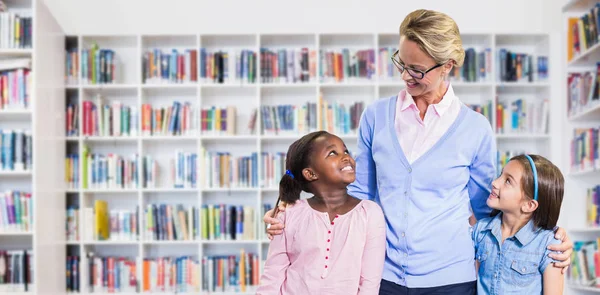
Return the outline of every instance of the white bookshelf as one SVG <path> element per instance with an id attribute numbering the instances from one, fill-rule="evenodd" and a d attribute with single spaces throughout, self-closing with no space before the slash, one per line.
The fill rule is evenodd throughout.
<path id="1" fill-rule="evenodd" d="M 568 217 L 565 222 L 568 233 L 572 241 L 596 241 L 600 236 L 600 227 L 593 227 L 588 225 L 587 198 L 587 189 L 600 184 L 600 171 L 596 168 L 588 167 L 576 169 L 572 167 L 571 142 L 574 136 L 574 130 L 578 128 L 600 128 L 600 103 L 590 103 L 580 108 L 574 113 L 568 113 L 569 90 L 568 74 L 573 73 L 581 73 L 592 70 L 596 71 L 596 63 L 600 61 L 600 47 L 598 43 L 582 50 L 580 54 L 574 55 L 569 61 L 568 54 L 568 47 L 569 18 L 582 16 L 599 2 L 592 0 L 571 0 L 564 5 L 562 11 L 563 17 L 562 38 L 561 43 L 563 48 L 561 58 L 564 70 L 561 76 L 563 87 L 563 102 L 561 120 L 564 124 L 563 133 L 564 157 L 565 193 L 562 215 Z M 600 288 L 594 285 L 581 282 L 568 281 L 565 285 L 567 294 L 585 294 L 600 293 Z"/>
<path id="2" fill-rule="evenodd" d="M 190 102 L 193 107 L 202 107 L 235 105 L 237 109 L 236 135 L 196 134 L 177 136 L 149 136 L 140 134 L 124 137 L 81 137 L 82 124 L 79 124 L 79 135 L 65 138 L 67 149 L 81 155 L 83 144 L 89 145 L 93 151 L 114 152 L 124 156 L 134 153 L 141 155 L 150 154 L 161 164 L 161 184 L 157 188 L 111 189 L 84 189 L 80 186 L 66 190 L 68 204 L 79 205 L 79 219 L 83 220 L 82 209 L 99 199 L 107 200 L 110 208 L 133 210 L 139 205 L 138 221 L 141 226 L 144 205 L 155 202 L 178 203 L 199 207 L 204 204 L 222 203 L 254 206 L 256 233 L 263 232 L 262 205 L 266 203 L 274 205 L 277 198 L 279 175 L 275 175 L 275 186 L 243 188 L 209 188 L 205 187 L 177 189 L 166 183 L 167 160 L 174 156 L 173 151 L 179 149 L 200 154 L 201 149 L 229 151 L 235 156 L 257 152 L 259 156 L 263 152 L 286 152 L 290 144 L 302 134 L 261 134 L 260 129 L 250 132 L 247 127 L 253 109 L 264 105 L 318 103 L 321 91 L 325 101 L 354 102 L 363 101 L 365 107 L 379 98 L 386 98 L 396 94 L 404 87 L 399 77 L 388 79 L 375 72 L 371 79 L 357 79 L 342 82 L 320 81 L 318 62 L 316 70 L 317 76 L 306 82 L 292 84 L 276 82 L 268 83 L 261 82 L 260 49 L 265 48 L 271 49 L 308 47 L 317 51 L 345 48 L 375 49 L 374 62 L 376 68 L 379 63 L 378 47 L 397 47 L 398 37 L 396 33 L 339 34 L 333 33 L 308 33 L 303 34 L 159 35 L 139 35 L 67 36 L 68 47 L 81 49 L 97 41 L 101 47 L 114 49 L 120 62 L 119 74 L 115 84 L 91 85 L 77 83 L 66 86 L 68 100 L 79 104 L 79 121 L 82 122 L 81 102 L 100 92 L 108 101 L 120 101 L 130 106 L 136 106 L 139 112 L 143 103 L 162 104 L 166 107 L 175 100 Z M 236 83 L 212 84 L 205 82 L 175 84 L 143 83 L 141 66 L 143 52 L 157 47 L 169 51 L 174 48 L 180 50 L 205 48 L 212 51 L 222 49 L 250 49 L 257 53 L 258 64 L 255 83 Z M 496 53 L 500 47 L 523 53 L 548 56 L 551 70 L 554 66 L 549 50 L 551 36 L 544 34 L 467 34 L 462 35 L 465 48 L 491 49 L 493 65 L 489 80 L 477 82 L 452 82 L 456 94 L 466 103 L 481 104 L 492 101 L 492 126 L 496 126 L 495 106 L 498 99 L 522 98 L 528 100 L 551 99 L 553 86 L 548 80 L 528 82 L 503 82 L 498 80 Z M 142 278 L 141 262 L 147 257 L 178 255 L 190 255 L 201 261 L 204 255 L 239 254 L 239 249 L 258 254 L 261 262 L 265 260 L 268 250 L 268 240 L 262 234 L 251 240 L 231 241 L 198 240 L 186 241 L 149 241 L 142 238 L 136 241 L 67 241 L 68 252 L 81 257 L 81 293 L 87 294 L 87 262 L 84 254 L 89 251 L 103 255 L 124 255 L 138 258 L 138 280 Z M 496 139 L 500 150 L 515 149 L 538 153 L 552 158 L 551 135 L 555 131 L 552 127 L 546 132 L 497 133 Z M 352 152 L 356 150 L 357 138 L 356 133 L 340 134 Z M 260 126 L 262 116 L 259 112 L 256 125 Z M 262 171 L 262 162 L 258 160 L 258 171 Z M 551 106 L 550 118 L 555 111 Z"/>
<path id="3" fill-rule="evenodd" d="M 10 191 L 31 193 L 30 208 L 31 222 L 29 230 L 0 228 L 0 251 L 27 250 L 32 252 L 32 282 L 25 291 L 25 286 L 11 286 L 0 285 L 0 294 L 37 294 L 41 292 L 56 294 L 64 292 L 64 273 L 55 270 L 65 263 L 64 219 L 64 154 L 64 82 L 64 56 L 63 52 L 64 34 L 43 0 L 6 0 L 7 12 L 22 17 L 31 17 L 31 46 L 25 48 L 0 42 L 0 65 L 7 61 L 26 58 L 31 59 L 31 77 L 29 83 L 29 103 L 27 107 L 11 106 L 0 109 L 0 130 L 27 131 L 31 134 L 32 167 L 24 170 L 0 170 L 0 187 L 4 193 Z M 7 32 L 0 30 L 0 38 L 5 38 Z"/>

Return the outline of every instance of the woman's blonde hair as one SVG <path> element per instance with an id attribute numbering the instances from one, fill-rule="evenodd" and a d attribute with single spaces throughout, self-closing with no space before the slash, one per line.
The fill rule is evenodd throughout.
<path id="1" fill-rule="evenodd" d="M 401 24 L 399 31 L 400 35 L 418 44 L 420 48 L 434 59 L 437 64 L 448 62 L 452 59 L 457 67 L 461 67 L 464 62 L 465 52 L 462 45 L 462 41 L 458 26 L 452 18 L 443 13 L 430 10 L 420 9 L 414 11 L 407 15 Z"/>

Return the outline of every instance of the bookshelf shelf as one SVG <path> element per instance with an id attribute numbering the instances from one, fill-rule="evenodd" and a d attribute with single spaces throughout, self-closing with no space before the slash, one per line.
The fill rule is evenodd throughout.
<path id="1" fill-rule="evenodd" d="M 600 43 L 598 43 L 587 49 L 578 55 L 574 57 L 573 58 L 572 60 L 568 62 L 567 66 L 569 67 L 573 67 L 589 65 L 591 62 L 595 62 L 599 60 L 600 60 Z"/>
<path id="2" fill-rule="evenodd" d="M 582 13 L 588 11 L 591 7 L 597 3 L 597 0 L 570 0 L 563 6 L 562 11 L 565 12 Z"/>
<path id="3" fill-rule="evenodd" d="M 569 229 L 570 232 L 585 233 L 589 233 L 600 234 L 600 227 L 587 227 L 583 228 L 575 228 Z"/>
<path id="4" fill-rule="evenodd" d="M 1 49 L 0 47 L 0 56 L 5 57 L 21 57 L 30 56 L 33 54 L 33 50 L 31 49 Z"/>
<path id="5" fill-rule="evenodd" d="M 572 288 L 574 290 L 590 292 L 593 292 L 600 293 L 600 287 L 587 286 L 571 284 L 568 284 L 568 287 Z"/>
<path id="6" fill-rule="evenodd" d="M 291 34 L 210 34 L 67 36 L 66 49 L 81 54 L 97 43 L 100 48 L 114 51 L 116 78 L 109 84 L 91 84 L 84 80 L 80 67 L 75 70 L 74 84 L 66 85 L 66 103 L 78 109 L 71 119 L 78 122 L 71 137 L 65 138 L 69 159 L 69 163 L 78 161 L 79 169 L 69 169 L 73 174 L 69 178 L 70 189 L 65 189 L 67 206 L 77 208 L 78 219 L 84 221 L 97 202 L 107 202 L 106 212 L 122 213 L 137 219 L 139 241 L 92 241 L 85 234 L 94 231 L 89 225 L 79 224 L 83 242 L 67 242 L 67 255 L 80 257 L 80 286 L 84 286 L 88 251 L 100 256 L 126 255 L 139 261 L 149 258 L 188 255 L 201 261 L 206 257 L 239 255 L 241 250 L 256 254 L 260 265 L 265 261 L 270 241 L 265 236 L 262 220 L 265 211 L 274 205 L 277 198 L 279 180 L 284 171 L 280 164 L 291 143 L 310 130 L 327 129 L 341 137 L 352 152 L 356 151 L 358 138 L 356 129 L 360 115 L 368 104 L 380 98 L 397 94 L 405 86 L 388 57 L 399 42 L 396 33 L 362 33 L 358 34 L 318 33 Z M 495 111 L 496 104 L 504 103 L 509 110 L 512 99 L 550 99 L 550 83 L 538 80 L 537 73 L 531 82 L 501 82 L 495 70 L 499 48 L 510 49 L 533 56 L 546 56 L 548 35 L 492 34 L 464 34 L 465 47 L 481 53 L 488 52 L 493 64 L 484 77 L 465 78 L 460 72 L 452 78 L 452 86 L 460 99 L 472 105 L 488 106 Z M 160 205 L 200 211 L 210 206 L 216 210 L 222 205 L 242 209 L 249 234 L 238 240 L 205 239 L 199 229 L 191 240 L 164 240 L 148 235 L 147 218 L 154 216 L 153 207 Z M 140 185 L 130 189 L 111 189 L 83 188 L 82 154 L 87 147 L 90 154 L 100 157 L 115 154 L 128 161 L 135 157 Z M 131 114 L 129 136 L 105 135 L 110 133 L 83 132 L 86 117 L 83 103 L 89 101 L 95 105 L 101 101 L 107 107 L 117 104 L 121 113 L 112 113 L 114 117 Z M 149 73 L 147 54 L 155 50 L 171 55 L 174 49 L 183 57 L 185 67 L 178 69 L 183 73 L 194 68 L 191 61 L 196 60 L 197 80 L 186 81 Z M 172 136 L 172 126 L 149 130 L 146 119 L 166 118 L 174 112 L 176 103 L 187 104 L 195 121 L 185 122 L 190 131 Z M 232 179 L 233 172 L 221 178 L 209 170 L 228 160 L 230 164 L 249 165 L 255 183 L 247 184 L 237 172 L 240 185 L 221 183 L 224 179 Z M 327 59 L 346 51 L 366 66 L 355 74 L 326 72 Z M 522 142 L 535 142 L 544 152 L 549 136 L 532 131 L 524 134 L 498 134 L 499 145 L 506 147 L 520 147 Z M 196 171 L 197 181 L 192 185 L 186 181 L 185 188 L 175 188 L 172 174 L 177 171 Z M 222 130 L 207 125 L 216 121 L 216 113 L 229 115 L 233 109 L 235 121 L 221 121 Z M 176 151 L 197 156 L 197 166 L 187 166 L 188 159 L 177 158 Z M 309 115 L 302 130 L 293 122 L 299 122 L 294 112 L 301 110 Z M 351 119 L 336 122 L 325 115 L 341 113 Z M 269 131 L 268 124 L 277 121 L 281 125 L 278 134 Z M 153 177 L 154 184 L 145 187 L 140 183 Z M 300 64 L 306 64 L 308 75 L 303 77 Z M 290 63 L 278 62 L 278 58 L 289 58 Z M 490 123 L 496 126 L 496 117 L 490 115 Z M 223 67 L 209 68 L 218 64 L 223 58 Z M 296 65 L 293 71 L 281 65 Z M 290 117 L 297 121 L 284 123 Z M 176 169 L 173 163 L 184 163 Z M 137 279 L 144 280 L 139 270 Z M 181 111 L 176 119 L 181 123 Z"/>
<path id="7" fill-rule="evenodd" d="M 596 169 L 585 169 L 587 170 L 573 171 L 568 174 L 575 177 L 580 176 L 589 176 L 593 175 L 598 174 L 600 173 L 600 170 Z"/>
<path id="8" fill-rule="evenodd" d="M 596 120 L 600 120 L 600 103 L 596 103 L 596 104 L 589 106 L 587 109 L 569 117 L 569 120 L 574 121 L 581 121 Z"/>

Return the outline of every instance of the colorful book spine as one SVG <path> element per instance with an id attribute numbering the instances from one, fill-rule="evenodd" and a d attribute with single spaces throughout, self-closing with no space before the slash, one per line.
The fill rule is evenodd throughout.
<path id="1" fill-rule="evenodd" d="M 79 135 L 79 117 L 78 113 L 79 107 L 77 103 L 71 103 L 67 105 L 66 114 L 66 136 L 69 137 L 75 137 Z"/>
<path id="2" fill-rule="evenodd" d="M 198 50 L 194 49 L 186 49 L 181 51 L 174 49 L 168 51 L 164 51 L 160 49 L 152 49 L 144 52 L 142 59 L 142 71 L 143 83 L 150 84 L 171 84 L 194 83 L 198 81 L 197 61 L 198 57 Z"/>
<path id="3" fill-rule="evenodd" d="M 260 52 L 261 56 L 260 64 L 261 70 L 261 83 L 267 84 L 272 83 L 279 84 L 315 82 L 316 78 L 317 54 L 317 50 L 304 47 L 303 48 L 275 49 L 265 48 L 261 48 Z"/>
<path id="4" fill-rule="evenodd" d="M 570 258 L 571 264 L 566 274 L 566 283 L 572 286 L 581 286 L 595 288 L 600 287 L 600 266 L 600 253 L 598 250 L 598 246 L 600 242 L 600 238 L 593 239 L 579 240 L 574 241 L 573 250 Z"/>
<path id="5" fill-rule="evenodd" d="M 497 175 L 501 175 L 502 171 L 502 170 L 512 157 L 523 154 L 528 153 L 524 150 L 498 150 L 497 155 Z"/>
<path id="6" fill-rule="evenodd" d="M 321 99 L 319 99 L 321 111 L 320 113 L 319 128 L 320 130 L 324 130 L 337 135 L 343 135 L 356 134 L 361 116 L 364 109 L 364 102 L 346 103 L 336 101 L 332 102 L 322 99 L 322 93 L 321 95 Z"/>
<path id="7" fill-rule="evenodd" d="M 82 103 L 83 113 L 83 136 L 136 136 L 138 133 L 138 110 L 136 106 L 128 106 L 119 101 L 114 101 L 107 104 L 99 93 L 93 101 L 87 100 Z"/>
<path id="8" fill-rule="evenodd" d="M 30 130 L 8 130 L 0 130 L 1 137 L 0 138 L 1 153 L 0 158 L 0 164 L 3 171 L 29 171 L 33 169 L 32 150 L 32 136 Z"/>
<path id="9" fill-rule="evenodd" d="M 260 224 L 261 227 L 258 233 L 258 239 L 262 241 L 266 241 L 268 240 L 267 233 L 267 224 L 261 223 Z M 274 208 L 274 204 L 264 203 L 262 207 L 262 211 L 260 216 L 264 216 L 268 211 Z M 263 257 L 263 259 L 266 259 L 266 257 Z"/>
<path id="10" fill-rule="evenodd" d="M 16 292 L 32 292 L 34 288 L 34 260 L 33 251 L 29 249 L 24 250 L 0 250 L 0 277 L 0 293 L 5 294 L 10 294 Z"/>
<path id="11" fill-rule="evenodd" d="M 139 156 L 136 154 L 131 155 L 129 159 L 119 155 L 111 153 L 105 155 L 97 153 L 92 153 L 86 145 L 84 148 L 83 162 L 81 165 L 83 189 L 132 189 L 139 188 Z"/>
<path id="12" fill-rule="evenodd" d="M 80 241 L 81 223 L 79 219 L 79 215 L 80 211 L 78 206 L 68 206 L 66 213 L 66 241 Z"/>
<path id="13" fill-rule="evenodd" d="M 200 70 L 199 68 L 200 81 L 204 84 L 251 84 L 256 83 L 257 69 L 257 55 L 255 51 L 247 49 L 235 50 L 222 50 L 212 51 L 206 48 L 200 48 Z"/>
<path id="14" fill-rule="evenodd" d="M 97 44 L 93 44 L 90 49 L 82 49 L 80 62 L 81 64 L 81 75 L 82 83 L 87 85 L 104 84 L 113 84 L 117 82 L 117 78 L 116 74 L 119 70 L 115 68 L 118 66 L 115 50 L 109 49 L 101 49 Z"/>
<path id="15" fill-rule="evenodd" d="M 597 3 L 578 17 L 568 17 L 567 43 L 567 60 L 569 61 L 579 56 L 598 43 L 600 39 L 600 3 Z"/>
<path id="16" fill-rule="evenodd" d="M 317 103 L 306 102 L 308 103 L 301 105 L 293 105 L 289 104 L 285 105 L 273 105 L 275 106 L 264 105 L 260 107 L 262 123 L 261 126 L 261 132 L 265 135 L 295 135 L 302 134 L 318 130 L 319 121 L 317 117 Z"/>
<path id="17" fill-rule="evenodd" d="M 0 71 L 0 109 L 4 110 L 27 109 L 30 107 L 32 76 L 32 70 L 25 68 L 14 69 L 16 70 Z"/>
<path id="18" fill-rule="evenodd" d="M 525 82 L 544 81 L 548 79 L 548 56 L 535 56 L 531 54 L 517 52 L 504 48 L 498 49 L 497 62 L 497 75 L 498 81 L 505 82 Z"/>
<path id="19" fill-rule="evenodd" d="M 199 227 L 200 225 L 198 208 L 194 206 L 186 206 L 182 204 L 147 204 L 144 213 L 144 233 L 146 241 L 185 241 L 196 240 L 199 235 Z"/>
<path id="20" fill-rule="evenodd" d="M 133 210 L 109 208 L 108 202 L 104 200 L 95 200 L 93 207 L 89 207 L 84 210 L 83 219 L 84 232 L 89 234 L 86 237 L 86 241 L 137 241 L 139 237 L 138 209 Z M 94 233 L 90 236 L 89 233 Z"/>
<path id="21" fill-rule="evenodd" d="M 256 225 L 256 218 L 255 209 L 250 206 L 221 204 L 204 204 L 201 208 L 201 238 L 204 240 L 257 240 Z"/>
<path id="22" fill-rule="evenodd" d="M 595 186 L 588 188 L 586 197 L 587 201 L 586 203 L 587 213 L 587 225 L 590 227 L 600 227 L 600 185 L 595 185 Z"/>
<path id="23" fill-rule="evenodd" d="M 499 134 L 512 134 L 516 133 L 539 134 L 547 134 L 548 130 L 549 110 L 549 99 L 530 100 L 526 100 L 519 98 L 517 99 L 509 100 L 505 99 L 497 103 L 496 108 L 496 132 Z"/>
<path id="24" fill-rule="evenodd" d="M 182 103 L 178 101 L 174 101 L 171 107 L 157 107 L 153 108 L 151 104 L 142 104 L 142 134 L 145 136 L 155 136 L 159 135 L 166 136 L 177 136 L 184 135 L 188 136 L 196 134 L 198 129 L 198 111 L 192 106 L 190 102 L 186 102 Z"/>
<path id="25" fill-rule="evenodd" d="M 376 68 L 375 61 L 375 49 L 370 49 L 343 48 L 339 50 L 329 50 L 321 49 L 319 57 L 320 80 L 324 83 L 344 83 L 348 82 L 370 80 L 374 78 Z"/>
<path id="26" fill-rule="evenodd" d="M 236 135 L 236 120 L 237 114 L 236 107 L 231 105 L 226 107 L 219 107 L 215 106 L 203 108 L 202 107 L 200 116 L 201 126 L 201 131 L 203 134 L 222 135 Z"/>
<path id="27" fill-rule="evenodd" d="M 201 163 L 200 167 L 204 167 L 204 174 L 201 180 L 201 187 L 212 188 L 241 188 L 258 187 L 258 155 L 255 151 L 248 156 L 232 156 L 229 152 L 207 151 L 202 148 L 201 155 Z"/>
<path id="28" fill-rule="evenodd" d="M 5 232 L 28 232 L 32 230 L 33 218 L 33 207 L 31 198 L 32 196 L 30 192 L 14 191 L 10 190 L 0 194 L 0 233 Z"/>
<path id="29" fill-rule="evenodd" d="M 68 154 L 65 159 L 65 180 L 68 185 L 68 189 L 78 189 L 80 186 L 80 182 L 79 159 L 79 154 Z"/>
<path id="30" fill-rule="evenodd" d="M 600 170 L 600 156 L 599 158 L 600 151 L 599 142 L 600 132 L 600 128 L 575 128 L 573 131 L 573 136 L 571 140 L 571 153 L 570 166 L 571 172 Z"/>
<path id="31" fill-rule="evenodd" d="M 98 256 L 94 253 L 87 253 L 87 259 L 88 263 L 87 268 L 88 277 L 87 282 L 87 288 L 89 293 L 133 293 L 138 291 L 139 285 L 139 279 L 137 275 L 137 258 L 124 257 L 120 256 Z"/>
<path id="32" fill-rule="evenodd" d="M 65 271 L 66 275 L 66 289 L 67 293 L 78 293 L 81 291 L 80 284 L 81 273 L 80 268 L 80 263 L 81 261 L 79 256 L 71 255 L 66 256 L 66 267 Z"/>
<path id="33" fill-rule="evenodd" d="M 494 110 L 493 106 L 493 102 L 491 100 L 484 104 L 466 104 L 468 107 L 477 112 L 483 115 L 490 123 L 491 126 L 492 124 L 492 114 Z"/>
<path id="34" fill-rule="evenodd" d="M 32 17 L 28 16 L 24 16 L 14 12 L 10 12 L 5 9 L 0 13 L 0 48 L 5 49 L 28 49 L 32 48 Z"/>
<path id="35" fill-rule="evenodd" d="M 379 61 L 377 67 L 377 71 L 379 75 L 379 79 L 382 81 L 386 81 L 395 82 L 400 81 L 401 77 L 401 74 L 391 59 L 394 53 L 398 49 L 395 47 L 380 47 L 378 55 Z"/>
<path id="36" fill-rule="evenodd" d="M 80 64 L 79 53 L 77 48 L 65 50 L 65 83 L 68 85 L 77 85 L 79 81 L 78 73 L 79 73 Z"/>
<path id="37" fill-rule="evenodd" d="M 597 62 L 594 70 L 579 72 L 571 72 L 567 73 L 567 89 L 568 93 L 567 98 L 567 115 L 571 117 L 584 112 L 589 109 L 600 105 L 600 62 Z"/>
<path id="38" fill-rule="evenodd" d="M 260 263 L 257 254 L 249 253 L 242 249 L 240 255 L 203 256 L 202 261 L 202 292 L 253 292 L 259 284 L 260 272 Z"/>
<path id="39" fill-rule="evenodd" d="M 200 264 L 199 260 L 189 256 L 180 256 L 176 257 L 171 257 L 149 258 L 143 260 L 143 276 L 144 280 L 142 288 L 142 292 L 149 293 L 177 294 L 180 293 L 199 293 L 201 288 L 200 273 Z"/>
<path id="40" fill-rule="evenodd" d="M 266 188 L 279 188 L 279 183 L 281 179 L 285 172 L 285 168 L 286 152 L 281 152 L 277 153 L 261 152 L 261 166 L 262 170 L 260 176 L 260 186 Z"/>

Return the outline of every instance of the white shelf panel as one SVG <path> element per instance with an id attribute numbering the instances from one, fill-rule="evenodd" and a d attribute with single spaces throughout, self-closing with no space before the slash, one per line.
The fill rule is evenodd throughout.
<path id="1" fill-rule="evenodd" d="M 589 11 L 597 2 L 597 0 L 570 0 L 563 6 L 562 11 L 565 12 L 571 12 L 580 13 Z"/>
<path id="2" fill-rule="evenodd" d="M 126 90 L 136 89 L 141 85 L 137 84 L 84 84 L 79 86 L 84 90 L 88 89 L 90 90 L 103 89 Z"/>
<path id="3" fill-rule="evenodd" d="M 3 57 L 21 57 L 28 56 L 32 55 L 33 51 L 33 49 L 0 49 L 0 56 Z"/>
<path id="4" fill-rule="evenodd" d="M 572 60 L 568 62 L 567 67 L 574 67 L 588 65 L 595 65 L 595 64 L 599 59 L 600 61 L 600 42 L 599 42 L 572 59 Z"/>
<path id="5" fill-rule="evenodd" d="M 21 177 L 30 176 L 32 175 L 32 171 L 0 171 L 0 178 L 1 176 L 8 177 Z"/>
<path id="6" fill-rule="evenodd" d="M 583 228 L 576 228 L 568 229 L 569 232 L 582 233 L 596 233 L 600 234 L 600 227 L 587 227 Z"/>
<path id="7" fill-rule="evenodd" d="M 96 142 L 103 142 L 122 141 L 135 141 L 139 139 L 139 137 L 137 136 L 82 136 L 81 138 L 85 143 L 85 141 Z"/>
<path id="8" fill-rule="evenodd" d="M 86 241 L 81 244 L 86 245 L 117 245 L 134 246 L 140 244 L 140 242 L 138 241 L 120 241 L 114 240 L 116 241 L 109 240 L 107 241 Z"/>
<path id="9" fill-rule="evenodd" d="M 567 288 L 568 287 L 574 290 L 585 291 L 591 292 L 595 292 L 600 293 L 600 287 L 587 286 L 575 285 L 571 284 L 567 284 Z"/>
<path id="10" fill-rule="evenodd" d="M 573 177 L 582 176 L 587 176 L 596 174 L 600 174 L 600 170 L 596 169 L 589 169 L 585 170 L 569 172 L 569 176 L 575 176 Z"/>
<path id="11" fill-rule="evenodd" d="M 517 133 L 515 134 L 496 134 L 496 138 L 499 139 L 513 139 L 532 140 L 543 140 L 550 139 L 550 135 L 546 134 L 521 134 Z"/>
<path id="12" fill-rule="evenodd" d="M 32 232 L 27 232 L 9 231 L 5 231 L 7 232 L 0 231 L 0 237 L 23 236 L 27 237 L 28 236 L 33 236 L 34 233 Z"/>
<path id="13" fill-rule="evenodd" d="M 574 121 L 581 121 L 592 120 L 592 119 L 596 120 L 600 120 L 600 103 L 598 103 L 594 105 L 585 110 L 578 113 L 569 117 L 569 120 Z"/>
<path id="14" fill-rule="evenodd" d="M 258 244 L 260 240 L 204 240 L 203 239 L 202 244 L 219 245 L 228 245 L 247 244 Z"/>
<path id="15" fill-rule="evenodd" d="M 17 118 L 28 117 L 32 115 L 32 111 L 29 109 L 2 109 L 4 110 L 0 110 L 0 118 Z"/>

